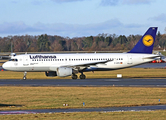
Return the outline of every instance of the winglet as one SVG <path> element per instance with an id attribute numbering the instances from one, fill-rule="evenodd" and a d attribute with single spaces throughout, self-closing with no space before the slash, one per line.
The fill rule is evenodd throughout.
<path id="1" fill-rule="evenodd" d="M 139 53 L 152 54 L 154 44 L 157 30 L 157 27 L 150 27 L 147 31 L 138 42 L 131 51 L 127 52 L 130 53 Z"/>

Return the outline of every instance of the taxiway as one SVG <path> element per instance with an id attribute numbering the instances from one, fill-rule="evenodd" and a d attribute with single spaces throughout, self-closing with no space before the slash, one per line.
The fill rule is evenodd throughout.
<path id="1" fill-rule="evenodd" d="M 131 87 L 150 87 L 166 87 L 166 78 L 152 78 L 144 79 L 140 78 L 142 79 L 136 78 L 138 79 L 124 78 L 116 78 L 112 79 L 79 79 L 75 80 L 71 79 L 32 79 L 34 80 L 29 79 L 25 80 L 13 79 L 0 79 L 0 86 L 96 86 L 114 86 Z"/>

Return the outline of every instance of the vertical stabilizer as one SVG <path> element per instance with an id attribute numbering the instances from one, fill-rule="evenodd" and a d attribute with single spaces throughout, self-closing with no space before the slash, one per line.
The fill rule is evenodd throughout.
<path id="1" fill-rule="evenodd" d="M 147 31 L 138 42 L 131 51 L 127 52 L 130 53 L 139 53 L 152 54 L 154 44 L 157 30 L 157 27 L 150 27 Z"/>

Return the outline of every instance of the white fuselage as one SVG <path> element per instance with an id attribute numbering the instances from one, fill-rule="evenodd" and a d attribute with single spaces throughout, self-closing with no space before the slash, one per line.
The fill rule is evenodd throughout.
<path id="1" fill-rule="evenodd" d="M 108 70 L 119 69 L 133 66 L 149 62 L 154 60 L 154 57 L 158 55 L 150 54 L 143 54 L 123 53 L 82 53 L 80 54 L 28 54 L 13 56 L 11 57 L 11 61 L 9 61 L 3 64 L 3 68 L 7 70 L 16 71 L 40 71 L 38 72 L 47 71 L 57 71 L 57 68 L 62 67 L 72 67 L 73 69 L 78 66 L 79 66 L 79 70 L 81 70 L 85 69 L 85 65 L 87 70 L 87 72 L 89 68 L 89 71 L 101 70 Z M 106 61 L 107 61 L 107 60 L 109 61 L 105 63 L 101 63 L 99 62 Z M 97 63 L 98 62 L 100 63 L 93 65 L 93 63 Z M 86 64 L 90 64 L 87 66 L 86 67 Z M 90 65 L 91 64 L 92 62 L 92 65 Z"/>

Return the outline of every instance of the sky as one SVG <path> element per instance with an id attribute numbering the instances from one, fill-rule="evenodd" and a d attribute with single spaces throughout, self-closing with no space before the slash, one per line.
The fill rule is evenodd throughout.
<path id="1" fill-rule="evenodd" d="M 71 38 L 78 37 L 96 36 L 103 33 L 106 34 L 127 35 L 126 36 L 133 34 L 134 35 L 143 35 L 149 27 L 157 27 L 161 34 L 166 33 L 165 29 L 166 27 L 166 0 L 0 0 L 0 37 L 5 37 L 11 35 L 39 35 L 43 34 L 54 35 Z"/>

